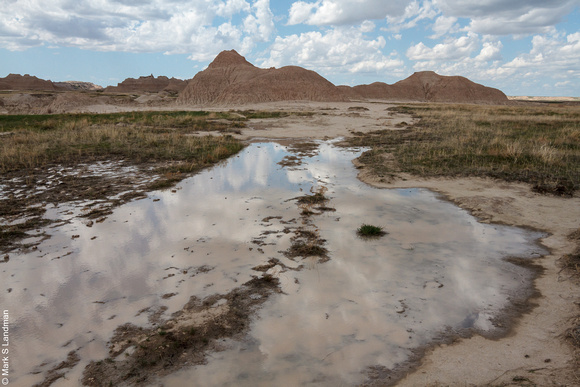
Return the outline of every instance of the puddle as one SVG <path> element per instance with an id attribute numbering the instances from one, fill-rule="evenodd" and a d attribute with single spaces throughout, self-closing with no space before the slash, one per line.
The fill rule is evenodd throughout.
<path id="1" fill-rule="evenodd" d="M 542 234 L 512 227 L 482 224 L 464 211 L 427 190 L 377 190 L 358 181 L 351 161 L 360 151 L 335 148 L 331 143 L 322 143 L 314 156 L 303 155 L 303 162 L 284 167 L 277 164 L 290 155 L 286 147 L 273 143 L 255 143 L 228 161 L 180 183 L 175 190 L 157 192 L 117 208 L 113 214 L 94 223 L 72 216 L 80 209 L 63 206 L 49 210 L 51 218 L 66 217 L 70 222 L 47 230 L 51 238 L 40 243 L 35 251 L 19 255 L 11 254 L 9 262 L 0 265 L 2 284 L 0 305 L 10 313 L 10 380 L 16 385 L 38 384 L 74 350 L 81 360 L 53 385 L 78 385 L 87 363 L 107 357 L 107 344 L 116 328 L 128 322 L 141 326 L 151 326 L 183 308 L 193 295 L 200 299 L 229 292 L 263 273 L 252 269 L 276 259 L 279 265 L 271 265 L 267 273 L 279 278 L 283 293 L 270 296 L 252 320 L 249 333 L 243 340 L 222 340 L 222 351 L 209 354 L 205 365 L 187 368 L 159 379 L 164 386 L 201 385 L 207 386 L 244 385 L 355 385 L 367 381 L 371 369 L 379 373 L 410 360 L 415 350 L 449 333 L 462 334 L 471 329 L 492 337 L 506 327 L 501 317 L 512 301 L 529 297 L 533 271 L 506 261 L 507 257 L 537 257 L 547 252 L 534 242 Z M 282 253 L 291 246 L 292 229 L 305 226 L 317 231 L 329 252 L 330 261 L 290 259 Z M 319 187 L 327 187 L 328 207 L 336 209 L 302 219 L 295 198 Z M 378 239 L 360 239 L 355 231 L 363 222 L 382 226 L 388 234 Z M 216 301 L 215 308 L 223 307 L 224 299 Z"/>

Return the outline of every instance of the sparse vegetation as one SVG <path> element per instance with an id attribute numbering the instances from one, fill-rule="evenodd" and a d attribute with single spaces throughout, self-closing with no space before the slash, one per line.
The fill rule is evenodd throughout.
<path id="1" fill-rule="evenodd" d="M 580 107 L 560 105 L 538 106 L 492 106 L 484 105 L 414 104 L 391 108 L 393 112 L 409 113 L 420 120 L 408 129 L 378 131 L 362 136 L 357 136 L 350 140 L 350 145 L 367 146 L 373 148 L 361 156 L 360 161 L 371 168 L 374 174 L 384 178 L 402 172 L 423 176 L 482 176 L 531 183 L 538 192 L 569 196 L 580 187 Z"/>
<path id="2" fill-rule="evenodd" d="M 386 235 L 386 233 L 381 226 L 376 226 L 367 224 L 363 224 L 357 229 L 357 233 L 359 236 L 366 237 L 377 237 L 381 236 Z"/>
<path id="3" fill-rule="evenodd" d="M 240 142 L 229 136 L 192 136 L 194 132 L 210 130 L 227 131 L 227 124 L 208 120 L 216 114 L 204 112 L 135 112 L 131 113 L 95 115 L 82 114 L 76 115 L 28 116 L 0 116 L 0 131 L 12 130 L 11 135 L 4 136 L 0 144 L 0 172 L 7 172 L 21 169 L 42 167 L 49 164 L 87 162 L 100 159 L 124 159 L 134 162 L 163 161 L 179 161 L 185 163 L 187 170 L 192 171 L 238 152 L 243 147 Z"/>
<path id="4" fill-rule="evenodd" d="M 143 195 L 144 191 L 168 188 L 192 173 L 237 153 L 245 145 L 228 134 L 232 127 L 239 127 L 242 123 L 225 120 L 231 114 L 201 112 L 137 112 L 110 114 L 11 115 L 0 115 L 0 150 L 0 165 L 6 197 L 0 201 L 0 217 L 10 217 L 12 225 L 0 227 L 0 249 L 7 252 L 18 246 L 17 241 L 27 237 L 29 232 L 43 223 L 44 203 L 77 200 L 105 199 L 119 193 L 123 193 L 119 198 L 111 199 L 111 207 Z M 124 165 L 138 166 L 141 176 L 151 176 L 152 183 L 138 186 L 131 177 L 121 174 L 114 178 L 103 176 L 90 176 L 75 174 L 59 176 L 58 182 L 36 193 L 34 188 L 39 181 L 52 181 L 55 167 L 71 169 L 98 161 L 116 161 L 123 160 Z M 107 215 L 99 209 L 93 209 L 85 216 L 89 218 Z M 225 133 L 220 136 L 199 135 L 208 130 Z M 17 196 L 10 194 L 26 189 L 30 194 Z M 26 222 L 16 223 L 15 218 L 28 216 Z"/>

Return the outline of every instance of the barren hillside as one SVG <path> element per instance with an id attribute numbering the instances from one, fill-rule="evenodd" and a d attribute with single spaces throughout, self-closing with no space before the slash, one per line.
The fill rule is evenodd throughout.
<path id="1" fill-rule="evenodd" d="M 466 78 L 459 76 L 442 76 L 430 71 L 424 71 L 415 73 L 409 77 L 392 85 L 380 82 L 376 82 L 369 85 L 364 85 L 354 86 L 351 92 L 351 96 L 359 96 L 363 98 L 376 99 L 399 100 L 435 102 L 456 102 L 479 103 L 505 103 L 509 100 L 504 93 L 497 89 L 484 86 L 473 82 Z"/>
<path id="2" fill-rule="evenodd" d="M 156 93 L 164 91 L 169 92 L 181 92 L 185 87 L 187 83 L 186 81 L 174 78 L 169 78 L 165 76 L 154 77 L 153 74 L 149 76 L 142 76 L 136 79 L 134 78 L 127 78 L 116 86 L 109 86 L 105 88 L 104 92 L 131 93 L 138 93 L 145 92 Z"/>
<path id="3" fill-rule="evenodd" d="M 330 101 L 343 101 L 347 98 L 336 86 L 315 72 L 295 66 L 288 66 L 280 68 L 261 69 L 253 65 L 235 51 L 235 50 L 221 52 L 205 71 L 200 72 L 191 80 L 178 98 L 178 102 L 184 104 L 194 104 L 221 103 L 226 104 L 291 100 Z"/>

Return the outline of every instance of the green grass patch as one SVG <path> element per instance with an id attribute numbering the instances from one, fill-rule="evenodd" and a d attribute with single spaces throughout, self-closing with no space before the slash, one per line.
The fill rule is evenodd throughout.
<path id="1" fill-rule="evenodd" d="M 357 234 L 360 236 L 365 237 L 377 237 L 382 236 L 388 234 L 384 231 L 383 227 L 366 224 L 362 224 L 357 230 Z"/>

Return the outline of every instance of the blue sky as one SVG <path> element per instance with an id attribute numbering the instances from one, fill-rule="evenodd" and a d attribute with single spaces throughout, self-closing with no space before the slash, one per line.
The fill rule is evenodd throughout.
<path id="1" fill-rule="evenodd" d="M 580 0 L 301 0 L 188 0 L 0 0 L 0 78 L 12 73 L 29 74 L 55 81 L 76 80 L 93 82 L 102 86 L 114 85 L 126 78 L 152 74 L 188 79 L 205 68 L 220 51 L 235 49 L 257 67 L 277 67 L 297 65 L 317 72 L 335 84 L 357 85 L 380 81 L 393 84 L 417 71 L 432 70 L 444 75 L 461 75 L 488 86 L 497 87 L 509 95 L 580 96 Z"/>

